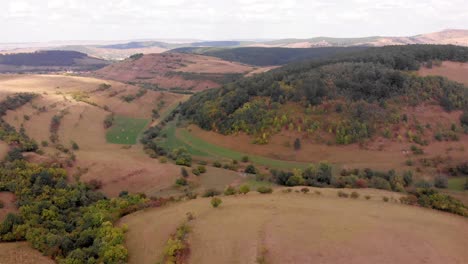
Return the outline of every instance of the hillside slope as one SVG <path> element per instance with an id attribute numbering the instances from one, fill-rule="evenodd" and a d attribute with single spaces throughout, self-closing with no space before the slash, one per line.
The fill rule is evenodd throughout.
<path id="1" fill-rule="evenodd" d="M 166 54 L 150 54 L 138 56 L 110 65 L 91 74 L 96 77 L 141 85 L 147 88 L 158 90 L 169 90 L 193 92 L 218 87 L 225 83 L 232 81 L 257 69 L 252 66 L 229 62 L 213 57 L 189 54 L 168 53 Z"/>
<path id="2" fill-rule="evenodd" d="M 283 193 L 279 190 L 270 195 L 250 193 L 246 195 L 222 197 L 223 202 L 218 209 L 211 208 L 209 199 L 203 198 L 174 204 L 161 208 L 155 208 L 129 215 L 121 219 L 121 224 L 127 224 L 129 229 L 126 235 L 126 244 L 129 250 L 129 263 L 155 263 L 162 261 L 165 245 L 169 238 L 187 218 L 186 214 L 190 212 L 195 218 L 185 224 L 190 228 L 187 239 L 190 253 L 184 263 L 260 263 L 306 263 L 407 263 L 414 262 L 435 263 L 463 263 L 468 261 L 468 253 L 462 248 L 468 234 L 468 222 L 461 217 L 419 208 L 383 202 L 382 197 L 394 197 L 392 201 L 398 200 L 398 194 L 373 190 L 358 190 L 361 195 L 358 199 L 345 199 L 336 197 L 337 190 L 325 189 L 317 189 L 322 195 L 310 194 Z M 370 200 L 364 200 L 363 195 L 369 195 Z"/>

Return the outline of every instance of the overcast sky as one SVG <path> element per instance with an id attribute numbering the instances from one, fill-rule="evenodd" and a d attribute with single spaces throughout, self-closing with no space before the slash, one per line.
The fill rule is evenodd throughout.
<path id="1" fill-rule="evenodd" d="M 218 0 L 201 0 L 195 1 L 179 0 L 11 0 L 0 0 L 0 42 L 16 42 L 70 40 L 112 40 L 173 38 L 194 39 L 243 39 L 308 38 L 316 36 L 351 37 L 376 35 L 393 36 L 403 36 L 436 31 L 448 28 L 468 29 L 468 0 L 234 0 L 230 1 Z"/>

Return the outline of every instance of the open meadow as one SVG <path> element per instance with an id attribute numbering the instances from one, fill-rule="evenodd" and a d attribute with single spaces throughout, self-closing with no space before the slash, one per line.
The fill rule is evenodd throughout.
<path id="1" fill-rule="evenodd" d="M 185 263 L 256 263 L 260 260 L 270 263 L 411 263 L 467 263 L 468 254 L 464 248 L 468 231 L 468 223 L 464 218 L 430 210 L 397 204 L 399 194 L 368 189 L 356 191 L 361 195 L 356 199 L 337 197 L 337 189 L 311 189 L 311 193 L 305 194 L 293 192 L 284 194 L 279 188 L 272 195 L 252 193 L 245 195 L 222 197 L 222 203 L 219 208 L 212 208 L 208 198 L 204 198 L 171 204 L 160 208 L 149 209 L 126 216 L 119 222 L 128 226 L 129 230 L 126 235 L 126 244 L 129 250 L 129 263 L 156 263 L 163 259 L 165 243 L 180 225 L 185 222 L 189 211 L 195 218 L 187 223 L 190 230 L 187 239 L 190 251 Z M 382 197 L 389 197 L 389 202 L 382 201 Z M 369 201 L 363 198 L 370 195 Z M 343 190 L 349 194 L 352 190 Z"/>

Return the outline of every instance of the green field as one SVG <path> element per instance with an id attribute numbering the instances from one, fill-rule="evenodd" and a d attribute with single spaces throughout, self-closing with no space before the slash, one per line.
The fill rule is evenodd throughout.
<path id="1" fill-rule="evenodd" d="M 111 128 L 107 131 L 106 138 L 107 142 L 115 144 L 124 144 L 129 145 L 136 144 L 138 137 L 140 134 L 150 122 L 148 119 L 139 119 L 121 116 L 115 116 L 114 122 Z"/>
<path id="2" fill-rule="evenodd" d="M 467 177 L 453 177 L 455 178 L 450 178 L 448 184 L 448 189 L 453 190 L 459 191 L 463 191 L 464 190 L 464 186 L 467 180 Z"/>
<path id="3" fill-rule="evenodd" d="M 304 168 L 308 167 L 311 164 L 307 163 L 297 162 L 272 159 L 261 156 L 251 155 L 212 144 L 201 139 L 191 134 L 188 130 L 184 128 L 177 130 L 174 122 L 168 123 L 163 132 L 166 136 L 165 140 L 160 142 L 160 145 L 168 150 L 183 147 L 187 149 L 191 155 L 201 157 L 209 158 L 215 160 L 229 159 L 236 160 L 240 160 L 244 156 L 248 156 L 251 161 L 256 164 L 273 168 L 283 169 Z"/>

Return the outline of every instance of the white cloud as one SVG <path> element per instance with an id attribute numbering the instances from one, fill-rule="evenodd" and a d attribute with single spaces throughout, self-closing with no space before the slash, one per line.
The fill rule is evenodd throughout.
<path id="1" fill-rule="evenodd" d="M 238 0 L 230 1 L 208 0 L 191 1 L 187 0 L 109 0 L 105 1 L 85 0 L 2 0 L 4 8 L 0 10 L 0 42 L 21 41 L 43 41 L 65 39 L 120 39 L 143 38 L 190 38 L 213 39 L 252 38 L 278 38 L 289 37 L 306 38 L 320 35 L 335 36 L 401 35 L 409 35 L 440 30 L 446 28 L 468 28 L 467 10 L 468 4 L 467 0 L 327 0 Z"/>

